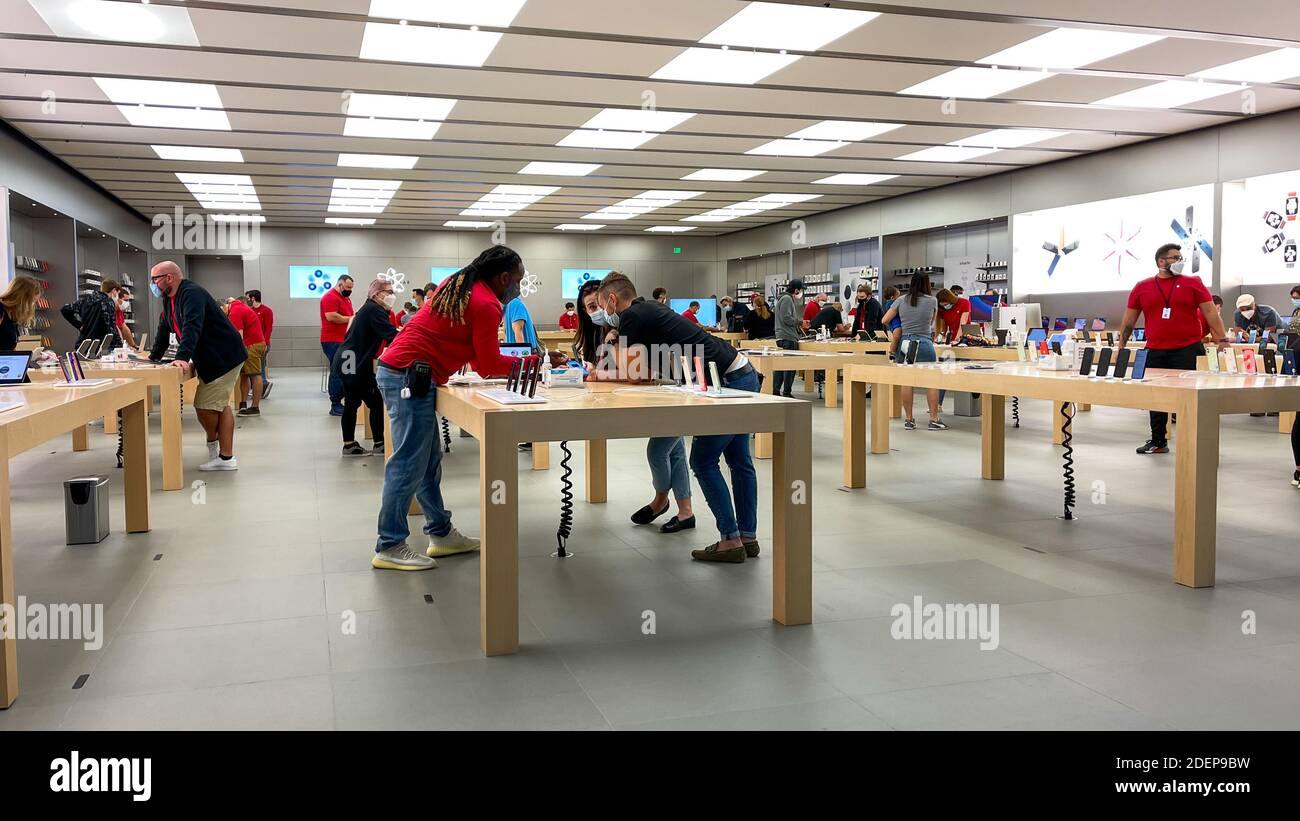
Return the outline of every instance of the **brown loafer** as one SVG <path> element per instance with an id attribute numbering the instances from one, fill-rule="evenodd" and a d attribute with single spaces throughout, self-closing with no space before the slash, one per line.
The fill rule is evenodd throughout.
<path id="1" fill-rule="evenodd" d="M 754 540 L 752 541 L 744 541 L 743 543 L 746 555 L 749 558 L 757 558 L 760 553 L 760 544 L 758 540 Z"/>
<path id="2" fill-rule="evenodd" d="M 730 563 L 744 563 L 746 556 L 746 550 L 743 546 L 724 550 L 719 550 L 719 543 L 715 543 L 705 548 L 691 551 L 692 558 L 700 561 Z"/>

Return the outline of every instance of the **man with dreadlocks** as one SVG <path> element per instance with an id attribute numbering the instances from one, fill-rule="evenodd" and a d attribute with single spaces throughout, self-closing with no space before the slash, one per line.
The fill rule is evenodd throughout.
<path id="1" fill-rule="evenodd" d="M 441 492 L 441 450 L 435 413 L 436 389 L 469 362 L 482 377 L 507 375 L 513 360 L 501 355 L 498 338 L 505 303 L 518 296 L 525 269 L 519 254 L 504 246 L 493 246 L 446 281 L 436 291 L 426 295 L 426 302 L 379 358 L 376 380 L 391 420 L 393 452 L 386 466 L 373 568 L 422 571 L 436 567 L 435 557 L 477 551 L 480 540 L 463 535 L 452 524 L 450 512 L 445 509 Z M 406 543 L 410 534 L 407 518 L 413 494 L 419 502 L 426 520 L 424 532 L 429 538 L 427 551 L 412 550 Z M 408 370 L 416 362 L 427 363 L 432 371 L 432 385 L 425 396 L 404 398 Z"/>

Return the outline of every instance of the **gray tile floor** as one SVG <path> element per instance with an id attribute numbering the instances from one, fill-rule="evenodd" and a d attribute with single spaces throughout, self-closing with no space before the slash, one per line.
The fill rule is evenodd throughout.
<path id="1" fill-rule="evenodd" d="M 765 557 L 736 567 L 693 564 L 686 551 L 712 541 L 711 520 L 700 499 L 701 530 L 669 537 L 631 526 L 626 517 L 649 498 L 642 441 L 610 443 L 610 505 L 577 503 L 572 560 L 553 560 L 560 472 L 532 473 L 521 454 L 521 654 L 484 660 L 478 650 L 478 559 L 460 556 L 425 574 L 378 573 L 368 567 L 383 465 L 379 459 L 343 460 L 315 370 L 281 370 L 262 419 L 240 421 L 237 474 L 206 475 L 204 492 L 154 493 L 154 532 L 126 538 L 116 477 L 112 536 L 93 548 L 62 544 L 61 480 L 111 466 L 113 441 L 97 431 L 91 453 L 73 454 L 67 437 L 18 459 L 13 467 L 16 589 L 30 601 L 104 603 L 108 635 L 102 650 L 86 651 L 79 642 L 24 641 L 19 645 L 22 697 L 0 716 L 0 728 L 516 728 L 543 729 L 1300 728 L 1300 493 L 1289 486 L 1290 448 L 1272 420 L 1233 417 L 1224 423 L 1220 481 L 1218 588 L 1192 591 L 1171 583 L 1172 457 L 1136 457 L 1146 418 L 1135 412 L 1098 409 L 1076 423 L 1080 521 L 1060 522 L 1060 453 L 1050 443 L 1046 404 L 1022 402 L 1023 428 L 1008 430 L 1008 479 L 998 484 L 979 480 L 978 420 L 950 417 L 947 433 L 895 431 L 893 454 L 870 459 L 868 492 L 840 492 L 840 411 L 815 407 L 815 624 L 787 629 L 770 622 L 770 563 Z M 928 601 L 1000 604 L 1000 647 L 984 652 L 972 641 L 904 641 L 891 638 L 891 607 L 918 594 Z M 456 437 L 443 489 L 462 529 L 477 531 L 477 444 Z M 191 415 L 186 421 L 187 479 L 201 479 L 202 437 Z M 1255 613 L 1256 633 L 1243 636 L 1243 611 Z M 760 537 L 770 539 L 770 511 L 762 505 Z M 641 633 L 646 610 L 656 613 L 656 633 Z M 769 465 L 760 462 L 761 500 L 768 494 Z M 582 487 L 580 448 L 574 481 Z"/>

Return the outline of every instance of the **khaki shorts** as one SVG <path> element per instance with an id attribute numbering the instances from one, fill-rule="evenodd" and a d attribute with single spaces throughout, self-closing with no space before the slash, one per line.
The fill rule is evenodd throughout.
<path id="1" fill-rule="evenodd" d="M 247 358 L 242 368 L 243 375 L 260 375 L 262 371 L 262 362 L 267 350 L 267 345 L 264 343 L 255 343 L 246 347 Z"/>
<path id="2" fill-rule="evenodd" d="M 225 410 L 230 404 L 231 397 L 243 366 L 237 366 L 225 374 L 210 382 L 205 382 L 200 379 L 194 398 L 193 404 L 196 409 L 218 412 Z"/>

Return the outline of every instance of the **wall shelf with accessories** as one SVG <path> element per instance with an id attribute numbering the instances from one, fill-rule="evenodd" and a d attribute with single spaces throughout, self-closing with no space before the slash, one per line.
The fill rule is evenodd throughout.
<path id="1" fill-rule="evenodd" d="M 76 299 L 75 221 L 70 217 L 19 192 L 11 190 L 8 197 L 9 233 L 13 256 L 13 274 L 37 280 L 43 291 L 38 299 L 36 319 L 28 329 L 23 344 L 68 349 L 76 339 L 76 331 L 57 313 L 61 306 Z"/>

